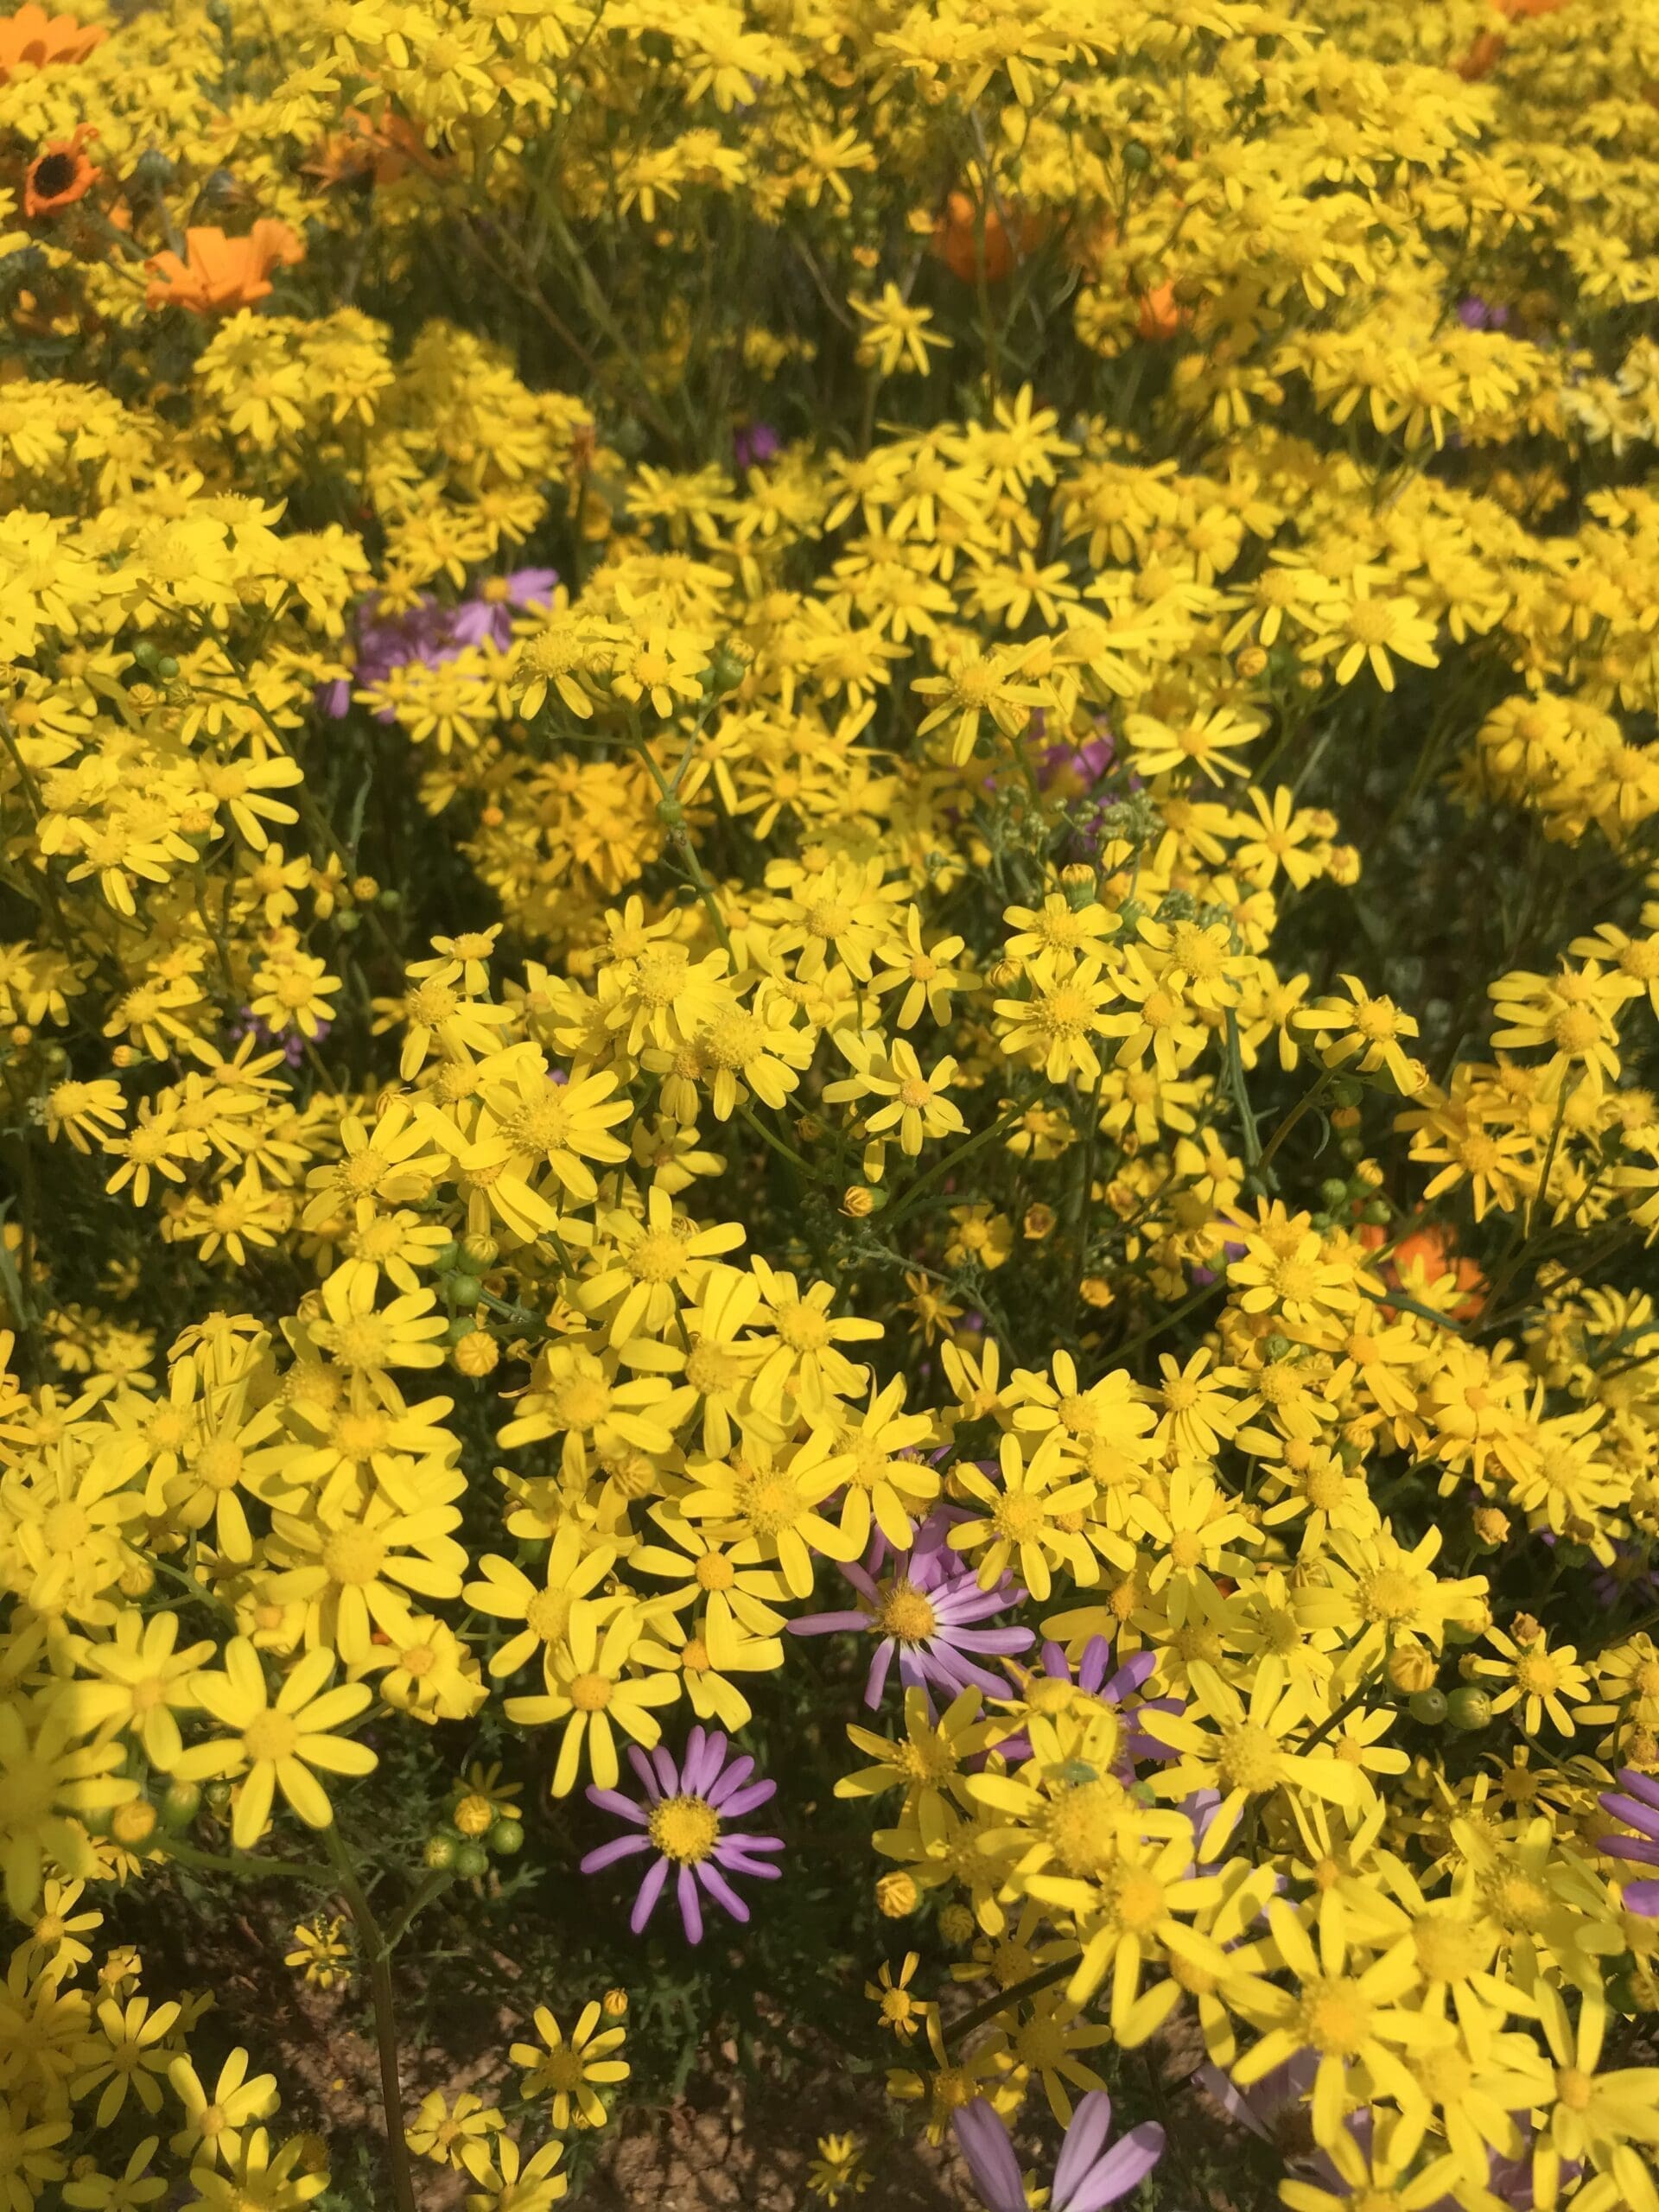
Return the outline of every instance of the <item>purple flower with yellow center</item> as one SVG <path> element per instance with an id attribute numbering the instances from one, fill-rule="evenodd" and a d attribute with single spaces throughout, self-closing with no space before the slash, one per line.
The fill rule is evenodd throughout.
<path id="1" fill-rule="evenodd" d="M 861 1599 L 857 1607 L 797 1618 L 788 1623 L 791 1633 L 800 1636 L 864 1631 L 879 1638 L 867 1678 L 864 1703 L 872 1709 L 879 1705 L 896 1656 L 902 1685 L 938 1690 L 949 1700 L 970 1685 L 993 1694 L 1005 1689 L 1005 1682 L 969 1655 L 1003 1658 L 1027 1649 L 1035 1638 L 1029 1627 L 982 1625 L 1017 1602 L 1022 1593 L 1008 1576 L 987 1591 L 980 1589 L 976 1571 L 947 1548 L 944 1540 L 952 1521 L 966 1516 L 948 1507 L 928 1516 L 908 1553 L 896 1553 L 879 1534 L 864 1563 L 843 1565 L 839 1570 Z M 880 1571 L 890 1557 L 893 1565 L 885 1575 Z"/>
<path id="2" fill-rule="evenodd" d="M 532 607 L 550 607 L 559 576 L 553 569 L 530 568 L 483 580 L 474 598 L 463 601 L 454 612 L 450 634 L 461 645 L 478 645 L 488 641 L 502 651 L 512 643 L 513 612 Z"/>
<path id="3" fill-rule="evenodd" d="M 1159 2161 L 1165 2146 L 1165 2131 L 1155 2123 L 1142 2123 L 1108 2148 L 1112 2108 L 1109 2094 L 1094 2090 L 1078 2101 L 1059 2154 L 1049 2201 L 1050 2212 L 1097 2212 L 1134 2190 Z M 956 2113 L 952 2124 L 976 2191 L 988 2212 L 1027 2212 L 1028 2202 L 1019 2163 L 1004 2123 L 987 2100 L 976 2098 Z"/>
<path id="4" fill-rule="evenodd" d="M 700 1943 L 703 1932 L 701 1889 L 741 1923 L 749 1921 L 749 1909 L 726 1876 L 776 1879 L 782 1871 L 766 1859 L 785 1848 L 782 1839 L 730 1830 L 727 1823 L 742 1818 L 776 1795 L 777 1784 L 770 1780 L 753 1781 L 754 1761 L 745 1754 L 728 1759 L 729 1740 L 722 1732 L 706 1732 L 701 1726 L 693 1727 L 678 1765 L 661 1745 L 649 1755 L 634 1747 L 627 1756 L 646 1794 L 642 1803 L 617 1790 L 589 1786 L 589 1802 L 645 1832 L 601 1847 L 582 1859 L 581 1872 L 592 1874 L 625 1859 L 655 1851 L 658 1855 L 641 1883 L 629 1921 L 633 1934 L 642 1933 L 673 1870 L 677 1903 L 688 1942 Z"/>
<path id="5" fill-rule="evenodd" d="M 1034 1713 L 1056 1713 L 1073 1708 L 1084 1698 L 1116 1708 L 1141 1688 L 1156 1667 L 1155 1655 L 1149 1651 L 1136 1653 L 1115 1668 L 1112 1642 L 1098 1634 L 1087 1642 L 1074 1671 L 1063 1647 L 1052 1640 L 1043 1643 L 1039 1671 L 1012 1670 L 1027 1707 Z M 1179 1754 L 1137 1726 L 1138 1715 L 1149 1707 L 1174 1712 L 1183 1709 L 1180 1699 L 1166 1697 L 1145 1700 L 1125 1714 L 1124 1744 L 1118 1763 L 1120 1779 L 1131 1780 L 1135 1765 L 1144 1758 L 1168 1762 Z M 1028 1739 L 1023 1732 L 1000 1743 L 998 1748 L 1010 1767 L 1032 1756 Z"/>
<path id="6" fill-rule="evenodd" d="M 1659 1780 L 1627 1767 L 1618 1773 L 1618 1790 L 1601 1793 L 1600 1804 L 1609 1815 L 1638 1831 L 1634 1836 L 1611 1836 L 1602 1839 L 1601 1848 L 1609 1855 L 1659 1866 Z M 1659 1878 L 1630 1882 L 1623 1890 L 1624 1909 L 1643 1917 L 1659 1917 Z"/>

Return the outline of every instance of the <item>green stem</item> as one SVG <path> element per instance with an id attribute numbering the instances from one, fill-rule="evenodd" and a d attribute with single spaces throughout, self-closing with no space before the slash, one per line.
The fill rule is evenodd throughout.
<path id="1" fill-rule="evenodd" d="M 1279 1124 L 1255 1163 L 1257 1177 L 1263 1176 L 1277 1152 L 1291 1132 L 1323 1096 L 1332 1081 L 1332 1070 L 1322 1071 L 1318 1080 Z"/>
<path id="2" fill-rule="evenodd" d="M 206 1852 L 168 1835 L 157 1835 L 156 1843 L 167 1859 L 195 1872 L 226 1873 L 242 1879 L 259 1879 L 270 1877 L 295 1878 L 332 1890 L 338 1879 L 334 1868 L 308 1861 L 287 1861 L 242 1853 L 232 1856 Z"/>
<path id="3" fill-rule="evenodd" d="M 1299 1756 L 1306 1752 L 1328 1738 L 1346 1717 L 1360 1705 L 1366 1694 L 1382 1677 L 1382 1669 L 1376 1669 L 1368 1673 L 1344 1701 L 1296 1747 Z"/>
<path id="4" fill-rule="evenodd" d="M 429 1872 L 408 1904 L 388 1925 L 385 1932 L 384 1945 L 388 1955 L 393 1952 L 415 1920 L 456 1878 L 451 1869 Z"/>
<path id="5" fill-rule="evenodd" d="M 1249 1100 L 1243 1071 L 1236 1012 L 1230 1007 L 1227 1009 L 1225 1068 L 1229 1089 L 1241 1129 L 1247 1169 L 1255 1170 L 1262 1158 L 1262 1147 L 1255 1114 Z"/>
<path id="6" fill-rule="evenodd" d="M 660 801 L 658 813 L 711 921 L 718 940 L 734 968 L 736 963 L 731 940 L 712 887 L 699 862 L 684 819 L 682 805 L 652 751 L 636 720 L 632 729 L 635 750 L 658 788 Z"/>
<path id="7" fill-rule="evenodd" d="M 338 1875 L 339 1885 L 358 1930 L 361 1948 L 369 1968 L 383 2099 L 388 2159 L 397 2212 L 418 2212 L 406 2139 L 400 2077 L 394 1988 L 391 1972 L 390 1949 L 336 1824 L 325 1831 L 326 1840 Z"/>
<path id="8" fill-rule="evenodd" d="M 894 1224 L 910 1211 L 918 1197 L 927 1187 L 956 1169 L 964 1160 L 1007 1132 L 1027 1109 L 1017 1105 L 985 1129 L 952 1150 L 908 1187 L 887 1217 L 883 1228 L 890 1231 Z"/>
<path id="9" fill-rule="evenodd" d="M 766 1128 L 747 1107 L 739 1104 L 735 1109 L 736 1115 L 758 1137 L 810 1181 L 817 1182 L 823 1179 L 819 1174 L 801 1154 Z"/>
<path id="10" fill-rule="evenodd" d="M 1187 1314 L 1225 1288 L 1225 1277 L 1218 1274 L 1216 1281 L 1200 1288 L 1154 1322 L 1115 1347 L 1111 1357 L 1120 1363 L 1127 1354 L 1140 1348 L 1164 1332 Z"/>
<path id="11" fill-rule="evenodd" d="M 1028 1996 L 1034 1995 L 1070 1976 L 1080 1963 L 1082 1955 L 1080 1951 L 1046 1966 L 976 2006 L 944 2031 L 947 2044 L 957 2043 L 970 2032 Z"/>

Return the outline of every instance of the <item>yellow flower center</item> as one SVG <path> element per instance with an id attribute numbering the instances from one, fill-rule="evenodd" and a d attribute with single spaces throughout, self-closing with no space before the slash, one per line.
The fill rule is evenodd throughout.
<path id="1" fill-rule="evenodd" d="M 253 1764 L 279 1761 L 293 1756 L 301 1738 L 298 1728 L 291 1715 L 272 1709 L 257 1715 L 244 1732 L 242 1740 L 245 1754 Z"/>
<path id="2" fill-rule="evenodd" d="M 1342 1976 L 1310 1981 L 1304 1986 L 1300 2008 L 1301 2036 L 1306 2046 L 1325 2055 L 1354 2056 L 1370 2035 L 1373 2011 L 1355 1981 Z"/>
<path id="3" fill-rule="evenodd" d="M 545 1590 L 534 1593 L 525 1607 L 525 1624 L 543 1643 L 552 1644 L 563 1637 L 568 1625 L 573 1600 L 569 1593 L 563 1590 Z"/>
<path id="4" fill-rule="evenodd" d="M 720 1816 L 715 1808 L 700 1795 L 679 1795 L 662 1800 L 652 1809 L 647 1827 L 652 1844 L 666 1858 L 679 1865 L 696 1865 L 707 1859 L 715 1847 L 720 1834 Z"/>
<path id="5" fill-rule="evenodd" d="M 578 1712 L 593 1713 L 603 1710 L 610 1703 L 615 1686 L 611 1679 L 601 1674 L 589 1672 L 576 1675 L 571 1681 L 569 1694 L 572 1704 Z"/>
<path id="6" fill-rule="evenodd" d="M 883 1586 L 875 1624 L 885 1633 L 909 1643 L 923 1643 L 936 1634 L 938 1625 L 937 1611 L 927 1595 L 909 1580 L 901 1578 Z"/>
<path id="7" fill-rule="evenodd" d="M 685 1261 L 685 1243 L 671 1231 L 651 1232 L 638 1242 L 626 1260 L 629 1271 L 639 1282 L 655 1285 L 671 1282 L 678 1274 Z"/>
<path id="8" fill-rule="evenodd" d="M 1046 1517 L 1041 1499 L 1028 1494 L 1017 1492 L 1005 1495 L 998 1499 L 992 1516 L 994 1525 L 999 1535 L 1015 1544 L 1022 1544 L 1034 1541 L 1042 1532 Z"/>
<path id="9" fill-rule="evenodd" d="M 1128 1800 L 1122 1785 L 1108 1775 L 1070 1788 L 1049 1803 L 1044 1821 L 1045 1834 L 1067 1872 L 1079 1876 L 1096 1875 L 1108 1867 L 1117 1854 L 1120 1826 Z"/>
<path id="10" fill-rule="evenodd" d="M 804 1510 L 794 1485 L 780 1474 L 751 1476 L 738 1485 L 736 1494 L 739 1509 L 756 1535 L 774 1537 L 794 1525 Z"/>
<path id="11" fill-rule="evenodd" d="M 1556 2069 L 1556 2085 L 1559 2100 L 1568 2110 L 1581 2113 L 1588 2109 L 1593 2097 L 1594 2083 L 1591 2075 L 1573 2066 Z"/>
<path id="12" fill-rule="evenodd" d="M 566 1382 L 554 1395 L 554 1415 L 563 1427 L 573 1429 L 586 1429 L 596 1426 L 610 1411 L 611 1390 L 602 1376 L 577 1376 Z"/>
<path id="13" fill-rule="evenodd" d="M 1217 1764 L 1220 1776 L 1229 1789 L 1238 1789 L 1252 1794 L 1264 1793 L 1276 1787 L 1284 1776 L 1284 1755 L 1277 1740 L 1268 1730 L 1246 1722 L 1229 1728 L 1223 1732 Z"/>
<path id="14" fill-rule="evenodd" d="M 333 1533 L 322 1547 L 321 1562 L 331 1580 L 338 1586 L 364 1587 L 376 1581 L 385 1560 L 385 1544 L 367 1528 L 351 1527 Z"/>
<path id="15" fill-rule="evenodd" d="M 742 1368 L 736 1357 L 715 1343 L 694 1340 L 684 1370 L 687 1382 L 704 1397 L 715 1397 L 733 1389 L 742 1378 Z"/>
<path id="16" fill-rule="evenodd" d="M 1481 1969 L 1487 1951 L 1474 1926 L 1441 1913 L 1419 1917 L 1413 1928 L 1414 1944 L 1421 1970 L 1430 1981 L 1460 1982 Z"/>
<path id="17" fill-rule="evenodd" d="M 810 1352 L 823 1348 L 830 1340 L 830 1325 L 825 1316 L 816 1307 L 798 1302 L 784 1308 L 778 1313 L 775 1324 L 779 1336 L 789 1348 L 798 1352 Z"/>
<path id="18" fill-rule="evenodd" d="M 1385 1568 L 1374 1571 L 1362 1577 L 1357 1592 L 1366 1618 L 1372 1622 L 1402 1622 L 1414 1617 L 1419 1610 L 1419 1588 L 1414 1579 L 1401 1570 Z"/>
<path id="19" fill-rule="evenodd" d="M 717 1592 L 730 1589 L 736 1583 L 736 1570 L 729 1560 L 721 1554 L 711 1552 L 704 1554 L 698 1560 L 695 1571 L 695 1579 L 699 1587 L 707 1592 Z"/>

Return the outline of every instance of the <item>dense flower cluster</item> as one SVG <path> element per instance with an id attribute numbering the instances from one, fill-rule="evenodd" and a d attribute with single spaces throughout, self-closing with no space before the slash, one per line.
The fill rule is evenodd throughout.
<path id="1" fill-rule="evenodd" d="M 626 2081 L 622 1992 L 535 1989 L 489 2083 L 401 2108 L 391 1963 L 445 1891 L 524 1852 L 652 1942 L 736 1943 L 791 1888 L 796 1752 L 830 1710 L 874 1827 L 868 1896 L 915 1944 L 869 1971 L 896 2125 L 952 2135 L 995 2212 L 1022 2203 L 1021 2130 L 1060 2126 L 1055 2212 L 1186 2183 L 1162 2085 L 1280 2145 L 1270 2178 L 1294 2212 L 1510 2205 L 1658 2212 L 1659 1804 L 1659 0 L 949 2 L 283 0 L 50 17 L 30 0 L 0 28 L 0 1873 L 18 1936 L 0 2007 L 0 2178 L 8 2204 L 296 2212 L 327 2187 L 326 2145 L 276 2126 L 277 2080 L 100 1929 L 172 1883 L 310 1885 L 290 1961 L 321 1993 L 356 1974 L 378 2016 L 386 2202 L 414 2212 L 423 2159 L 466 2174 L 470 2212 L 546 2212 Z M 425 1858 L 363 1873 L 394 1742 L 448 1806 Z M 810 2184 L 830 2204 L 868 2180 L 854 2139 L 826 2135 Z"/>

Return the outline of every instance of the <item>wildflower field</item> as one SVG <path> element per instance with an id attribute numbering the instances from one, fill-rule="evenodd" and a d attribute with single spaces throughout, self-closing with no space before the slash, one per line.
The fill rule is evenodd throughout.
<path id="1" fill-rule="evenodd" d="M 512 2212 L 683 2202 L 618 2147 L 677 2129 L 708 2203 L 1160 2212 L 1659 2212 L 1659 0 L 215 0 L 51 15 L 32 0 L 0 21 L 0 2212 Z M 697 2100 L 765 2115 L 770 2183 L 721 2181 Z"/>

